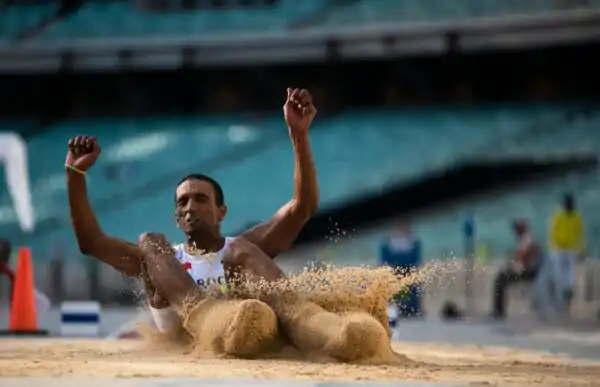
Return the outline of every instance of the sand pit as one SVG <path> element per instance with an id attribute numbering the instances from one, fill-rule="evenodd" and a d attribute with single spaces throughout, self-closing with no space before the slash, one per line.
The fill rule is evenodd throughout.
<path id="1" fill-rule="evenodd" d="M 266 326 L 261 317 L 239 312 L 239 300 L 196 299 L 184 316 L 185 335 L 177 336 L 153 333 L 141 341 L 34 339 L 8 339 L 0 341 L 0 377 L 71 377 L 96 379 L 101 378 L 180 378 L 246 380 L 363 381 L 420 381 L 456 384 L 511 386 L 594 386 L 600 378 L 600 363 L 569 359 L 561 356 L 510 349 L 406 343 L 395 343 L 391 352 L 387 334 L 387 300 L 408 282 L 432 272 L 424 269 L 401 281 L 387 269 L 345 268 L 303 273 L 278 283 L 256 284 L 255 289 L 247 288 L 253 298 L 264 299 L 275 312 L 280 323 L 288 326 L 292 344 L 256 355 L 260 360 L 243 360 L 215 354 L 226 353 L 221 348 L 227 340 L 247 342 Z M 306 345 L 312 342 L 325 342 L 327 347 Z M 341 348 L 350 352 L 342 357 L 337 350 Z M 250 316 L 250 322 L 239 317 Z"/>
<path id="2" fill-rule="evenodd" d="M 167 377 L 213 379 L 269 379 L 339 381 L 361 380 L 366 381 L 436 381 L 480 385 L 519 386 L 593 386 L 600 380 L 600 362 L 573 360 L 559 356 L 511 349 L 401 343 L 394 344 L 395 350 L 411 359 L 401 366 L 366 366 L 286 360 L 246 360 L 198 357 L 191 354 L 182 353 L 181 348 L 156 348 L 143 341 L 70 340 L 52 339 L 5 339 L 0 342 L 0 377 L 60 377 L 145 378 Z"/>

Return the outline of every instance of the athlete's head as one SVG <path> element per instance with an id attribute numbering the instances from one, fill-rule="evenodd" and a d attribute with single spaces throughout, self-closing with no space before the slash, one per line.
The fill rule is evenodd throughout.
<path id="1" fill-rule="evenodd" d="M 523 218 L 513 219 L 512 226 L 514 234 L 518 237 L 520 237 L 524 235 L 528 232 L 529 228 L 529 222 L 525 219 Z"/>
<path id="2" fill-rule="evenodd" d="M 564 194 L 562 203 L 563 209 L 567 212 L 573 212 L 575 209 L 575 201 L 574 197 L 571 193 L 568 193 Z"/>
<path id="3" fill-rule="evenodd" d="M 10 241 L 4 238 L 0 238 L 0 262 L 6 263 L 9 261 L 11 253 L 12 248 Z"/>
<path id="4" fill-rule="evenodd" d="M 219 231 L 220 225 L 226 214 L 227 209 L 224 203 L 224 196 L 222 188 L 214 179 L 202 174 L 190 174 L 181 179 L 177 185 L 175 194 L 176 208 L 175 214 L 178 226 L 185 234 L 189 235 L 206 232 L 214 233 Z"/>

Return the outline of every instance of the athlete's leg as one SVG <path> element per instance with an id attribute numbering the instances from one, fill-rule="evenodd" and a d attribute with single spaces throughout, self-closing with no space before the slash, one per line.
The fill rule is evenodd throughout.
<path id="1" fill-rule="evenodd" d="M 194 336 L 201 348 L 208 349 L 216 353 L 222 353 L 239 357 L 250 358 L 259 356 L 277 347 L 279 340 L 277 317 L 272 309 L 266 304 L 258 300 L 251 299 L 245 300 L 230 300 L 209 298 L 199 303 L 189 311 L 184 320 L 183 324 L 187 331 Z"/>
<path id="2" fill-rule="evenodd" d="M 177 260 L 173 248 L 165 236 L 161 234 L 148 233 L 142 235 L 139 240 L 139 246 L 145 254 L 145 267 L 151 286 L 174 306 L 183 318 L 182 325 L 198 342 L 214 352 L 243 357 L 252 357 L 260 354 L 273 345 L 277 338 L 277 318 L 269 306 L 257 300 L 227 300 L 213 298 L 195 284 L 193 280 Z"/>
<path id="3" fill-rule="evenodd" d="M 389 326 L 388 307 L 388 301 L 383 295 L 374 294 L 375 290 L 369 290 L 361 295 L 354 292 L 326 292 L 324 291 L 311 293 L 309 299 L 329 312 L 340 314 L 340 313 L 357 312 L 366 312 L 378 321 L 384 328 L 387 332 L 390 338 L 393 333 Z"/>
<path id="4" fill-rule="evenodd" d="M 202 297 L 202 291 L 195 283 L 175 256 L 175 252 L 169 241 L 163 234 L 153 233 L 144 233 L 139 238 L 139 246 L 144 254 L 144 261 L 145 274 L 153 287 L 151 296 L 154 296 L 154 291 L 158 292 L 162 297 L 165 297 L 169 304 L 178 309 L 182 309 L 184 301 L 193 296 Z"/>
<path id="5" fill-rule="evenodd" d="M 388 341 L 387 332 L 379 322 L 366 313 L 353 313 L 338 315 L 327 311 L 320 306 L 300 295 L 292 289 L 276 289 L 264 297 L 265 302 L 273 308 L 282 326 L 293 343 L 301 350 L 306 352 L 317 351 L 333 356 L 344 361 L 349 361 L 374 355 L 381 346 L 383 341 Z M 244 268 L 244 274 L 253 277 L 261 277 L 268 281 L 278 280 L 284 277 L 283 272 L 270 258 L 255 245 L 239 237 L 231 243 L 224 257 L 224 261 L 232 266 L 237 265 Z"/>

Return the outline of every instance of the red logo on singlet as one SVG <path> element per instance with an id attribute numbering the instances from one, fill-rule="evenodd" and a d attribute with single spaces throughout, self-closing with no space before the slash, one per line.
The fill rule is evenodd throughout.
<path id="1" fill-rule="evenodd" d="M 184 261 L 183 266 L 185 270 L 190 270 L 192 266 L 190 262 L 185 262 Z"/>

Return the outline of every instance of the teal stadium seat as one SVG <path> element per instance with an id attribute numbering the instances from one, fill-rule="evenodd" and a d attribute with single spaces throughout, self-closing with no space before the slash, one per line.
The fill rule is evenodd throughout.
<path id="1" fill-rule="evenodd" d="M 57 6 L 53 4 L 42 4 L 40 5 L 16 6 L 9 6 L 5 8 L 0 8 L 0 41 L 16 37 L 21 32 L 25 29 L 33 26 L 56 11 Z"/>
<path id="2" fill-rule="evenodd" d="M 514 248 L 514 236 L 510 227 L 511 220 L 515 218 L 528 218 L 538 240 L 545 245 L 549 215 L 557 208 L 561 197 L 568 190 L 576 195 L 578 206 L 586 222 L 590 256 L 597 258 L 600 254 L 600 244 L 597 239 L 600 234 L 600 182 L 597 172 L 593 172 L 575 173 L 566 177 L 558 178 L 526 188 L 517 189 L 492 196 L 487 195 L 459 203 L 454 206 L 420 216 L 413 225 L 415 233 L 424 241 L 424 255 L 429 259 L 444 259 L 464 256 L 464 240 L 462 232 L 462 223 L 469 212 L 475 216 L 477 233 L 477 244 L 486 246 L 490 259 L 504 259 L 507 252 Z M 600 124 L 600 114 L 596 111 L 592 117 L 575 116 L 572 122 L 562 125 L 557 129 L 551 130 L 528 137 L 518 133 L 516 137 L 505 137 L 505 141 L 500 141 L 495 144 L 495 155 L 534 154 L 548 154 L 580 151 L 600 155 L 600 132 L 596 131 Z M 377 248 L 389 232 L 391 225 L 386 223 L 371 231 L 357 235 L 340 235 L 337 242 L 324 247 L 327 257 L 344 257 L 344 262 L 354 264 L 375 263 Z M 555 113 L 545 112 L 545 119 L 550 121 Z M 364 259 L 372 259 L 367 263 Z"/>
<path id="3" fill-rule="evenodd" d="M 51 26 L 37 38 L 46 41 L 65 41 L 82 39 L 136 38 L 145 37 L 150 38 L 192 36 L 228 36 L 250 33 L 282 33 L 291 22 L 298 20 L 310 20 L 311 15 L 327 6 L 326 2 L 318 0 L 281 0 L 274 5 L 255 8 L 241 8 L 170 12 L 150 12 L 135 8 L 134 2 L 89 2 L 84 4 L 78 12 Z M 559 10 L 556 2 L 551 0 L 510 1 L 498 0 L 457 0 L 453 1 L 431 0 L 359 0 L 348 5 L 333 7 L 322 26 L 326 28 L 336 28 L 342 25 L 372 24 L 378 22 L 403 23 L 457 21 L 480 17 L 531 14 Z M 56 5 L 11 5 L 0 11 L 0 41 L 12 38 L 25 28 L 33 25 L 56 9 Z M 600 1 L 592 0 L 587 7 L 600 8 Z"/>
<path id="4" fill-rule="evenodd" d="M 259 121 L 242 116 L 170 117 L 146 119 L 114 119 L 66 121 L 29 140 L 29 154 L 34 204 L 40 221 L 45 223 L 50 218 L 68 219 L 63 166 L 67 137 L 82 132 L 97 135 L 103 146 L 102 159 L 89 175 L 90 194 L 104 228 L 109 233 L 134 241 L 140 232 L 151 230 L 163 232 L 174 240 L 181 239 L 173 219 L 173 192 L 176 181 L 185 173 L 200 172 L 214 176 L 223 186 L 230 211 L 223 229 L 225 234 L 235 233 L 249 223 L 266 219 L 291 197 L 293 185 L 293 159 L 290 143 L 280 115 L 275 113 Z M 480 155 L 502 156 L 521 151 L 573 150 L 585 143 L 585 150 L 598 152 L 600 148 L 599 116 L 574 118 L 557 128 L 527 136 L 532 126 L 560 122 L 556 117 L 563 116 L 571 107 L 546 105 L 526 106 L 497 105 L 458 109 L 369 110 L 347 112 L 331 118 L 320 118 L 310 130 L 321 189 L 321 208 L 327 208 L 364 194 L 381 192 L 389 184 L 408 180 L 430 169 L 448 166 L 462 158 Z M 474 210 L 485 226 L 480 229 L 492 230 L 486 237 L 496 246 L 505 246 L 510 236 L 505 228 L 507 216 L 543 213 L 556 202 L 558 192 L 565 187 L 564 183 L 553 188 L 539 187 L 530 195 L 516 195 L 509 199 L 483 198 Z M 17 229 L 11 204 L 4 186 L 0 202 L 0 234 L 33 246 L 43 251 L 54 238 L 72 242 L 73 235 L 67 222 L 25 239 Z M 428 246 L 432 253 L 443 254 L 461 247 L 460 231 L 454 232 L 459 215 L 465 208 L 451 209 L 430 221 L 424 219 L 421 228 L 425 234 L 438 235 Z M 575 181 L 577 192 L 584 192 L 581 205 L 595 208 L 596 182 L 587 178 Z M 126 180 L 111 180 L 105 170 L 115 165 L 123 168 Z M 540 199 L 530 204 L 531 195 L 538 195 Z"/>
<path id="5" fill-rule="evenodd" d="M 40 38 L 47 40 L 57 40 L 126 37 L 181 37 L 214 35 L 218 36 L 257 32 L 261 33 L 278 32 L 286 28 L 288 22 L 307 16 L 320 7 L 320 2 L 315 0 L 307 0 L 300 2 L 293 2 L 285 0 L 271 6 L 255 8 L 239 8 L 172 12 L 155 12 L 136 9 L 132 3 L 105 3 L 99 2 L 87 3 L 76 13 L 64 21 L 49 28 Z"/>
<path id="6" fill-rule="evenodd" d="M 476 246 L 486 246 L 489 260 L 504 260 L 514 248 L 515 240 L 511 227 L 511 220 L 517 218 L 528 218 L 534 233 L 542 245 L 546 244 L 548 218 L 557 207 L 560 199 L 567 189 L 577 194 L 578 206 L 584 217 L 588 237 L 590 257 L 596 258 L 600 252 L 600 245 L 597 241 L 600 223 L 597 215 L 600 209 L 600 183 L 597 176 L 593 174 L 575 174 L 566 179 L 562 178 L 525 189 L 519 189 L 494 196 L 486 196 L 421 216 L 413 224 L 414 234 L 423 240 L 423 253 L 426 260 L 438 259 L 461 258 L 465 256 L 464 237 L 462 232 L 463 222 L 468 213 L 474 214 L 476 225 Z M 315 256 L 319 259 L 343 257 L 343 261 L 333 261 L 337 264 L 376 264 L 379 244 L 387 237 L 393 224 L 384 224 L 372 230 L 355 236 L 350 232 L 335 236 L 336 243 L 330 243 L 318 249 Z"/>
<path id="7" fill-rule="evenodd" d="M 335 8 L 325 24 L 332 27 L 344 25 L 371 24 L 375 22 L 403 23 L 426 22 L 441 22 L 466 20 L 471 18 L 542 13 L 559 10 L 556 2 L 551 0 L 512 1 L 500 0 L 457 0 L 453 1 L 433 0 L 360 0 L 347 6 Z M 589 7 L 599 8 L 598 2 L 591 2 Z"/>

